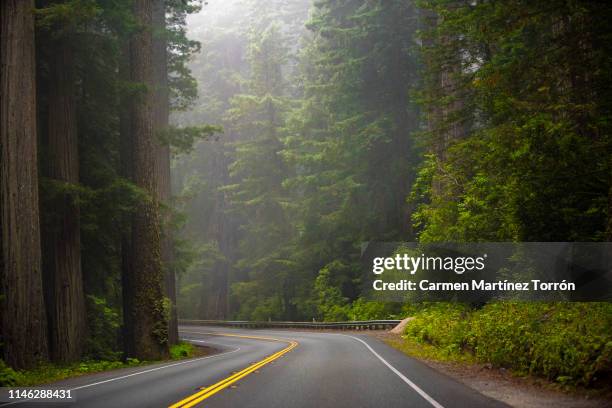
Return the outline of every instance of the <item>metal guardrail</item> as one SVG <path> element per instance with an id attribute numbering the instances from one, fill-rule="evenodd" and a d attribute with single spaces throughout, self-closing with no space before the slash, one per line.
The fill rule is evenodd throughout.
<path id="1" fill-rule="evenodd" d="M 199 320 L 179 319 L 179 324 L 184 325 L 219 326 L 225 327 L 248 328 L 299 328 L 320 330 L 324 329 L 345 330 L 380 330 L 391 329 L 401 322 L 400 320 L 377 320 L 361 321 L 339 322 L 287 322 L 265 321 L 234 321 L 212 320 Z"/>

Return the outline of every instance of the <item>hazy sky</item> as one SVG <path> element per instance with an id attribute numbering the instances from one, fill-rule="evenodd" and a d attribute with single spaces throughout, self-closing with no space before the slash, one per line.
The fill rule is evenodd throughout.
<path id="1" fill-rule="evenodd" d="M 227 20 L 239 17 L 241 12 L 244 8 L 239 4 L 244 0 L 207 0 L 208 4 L 204 5 L 199 13 L 188 16 L 187 20 L 188 26 L 188 30 L 190 37 L 197 40 L 201 40 L 208 27 L 213 26 L 218 26 L 223 25 L 224 21 L 222 20 Z M 224 25 L 229 25 L 230 21 L 229 21 Z"/>

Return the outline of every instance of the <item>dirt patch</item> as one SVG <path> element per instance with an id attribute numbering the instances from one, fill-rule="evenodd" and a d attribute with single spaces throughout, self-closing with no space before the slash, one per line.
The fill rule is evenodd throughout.
<path id="1" fill-rule="evenodd" d="M 194 347 L 194 351 L 195 351 L 192 357 L 201 357 L 211 355 L 218 354 L 222 352 L 222 350 L 214 347 L 196 344 L 191 343 Z"/>
<path id="2" fill-rule="evenodd" d="M 612 391 L 595 391 L 583 389 L 568 391 L 561 390 L 558 385 L 542 379 L 531 377 L 517 377 L 508 370 L 495 368 L 486 364 L 475 364 L 434 361 L 413 356 L 433 368 L 451 377 L 485 395 L 517 408 L 599 408 L 612 407 Z M 392 346 L 397 345 L 397 341 L 404 341 L 399 335 L 388 332 L 370 332 L 369 334 Z"/>
<path id="3" fill-rule="evenodd" d="M 405 328 L 410 321 L 414 320 L 414 317 L 409 317 L 404 319 L 400 322 L 400 323 L 391 330 L 390 329 L 390 333 L 394 334 L 399 335 L 403 333 Z"/>

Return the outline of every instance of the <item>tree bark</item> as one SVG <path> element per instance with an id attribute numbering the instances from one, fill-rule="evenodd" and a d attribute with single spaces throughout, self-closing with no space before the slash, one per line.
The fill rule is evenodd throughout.
<path id="1" fill-rule="evenodd" d="M 131 277 L 131 315 L 133 319 L 133 346 L 134 354 L 137 358 L 149 360 L 158 359 L 167 355 L 168 341 L 168 306 L 164 301 L 164 276 L 161 260 L 161 242 L 160 219 L 156 174 L 156 161 L 157 151 L 153 131 L 153 111 L 152 26 L 152 2 L 148 0 L 134 0 L 134 13 L 137 23 L 141 26 L 138 32 L 133 35 L 130 41 L 130 65 L 131 81 L 144 84 L 146 88 L 133 99 L 131 119 L 133 178 L 134 183 L 148 193 L 150 197 L 139 204 L 133 217 L 131 250 L 133 255 Z"/>
<path id="2" fill-rule="evenodd" d="M 612 177 L 610 180 L 610 187 L 608 190 L 608 226 L 606 229 L 606 234 L 608 242 L 612 242 Z"/>
<path id="3" fill-rule="evenodd" d="M 52 307 L 49 311 L 50 333 L 50 348 L 52 360 L 60 362 L 72 362 L 80 360 L 83 349 L 86 329 L 85 316 L 85 303 L 81 265 L 80 210 L 74 195 L 63 193 L 54 203 L 57 215 L 49 232 L 50 260 L 49 264 L 53 296 L 50 300 Z M 79 181 L 78 141 L 76 115 L 75 84 L 73 53 L 70 45 L 66 39 L 59 39 L 56 44 L 50 64 L 48 132 L 49 136 L 49 178 L 65 183 L 77 185 Z"/>
<path id="4" fill-rule="evenodd" d="M 121 265 L 123 313 L 123 343 L 125 354 L 131 357 L 135 352 L 133 348 L 134 342 L 133 323 L 132 290 L 131 278 L 133 274 L 133 265 L 132 267 L 133 255 L 131 245 L 131 231 L 132 225 L 130 215 L 124 214 L 122 218 L 121 245 Z M 119 118 L 121 176 L 128 180 L 133 180 L 132 162 L 133 158 L 132 150 L 131 123 L 130 119 L 132 99 L 131 95 L 123 94 L 120 99 L 120 105 Z M 119 65 L 119 76 L 122 81 L 128 82 L 130 79 L 130 61 L 129 42 L 126 40 L 122 47 L 122 52 Z"/>
<path id="5" fill-rule="evenodd" d="M 165 0 L 155 0 L 153 6 L 153 25 L 154 29 L 153 46 L 154 76 L 155 85 L 154 106 L 153 114 L 154 118 L 154 134 L 156 132 L 158 196 L 160 202 L 169 206 L 171 198 L 170 145 L 159 138 L 159 132 L 168 127 L 169 123 L 169 112 L 168 71 L 165 8 Z M 170 222 L 170 215 L 167 210 L 162 216 L 162 232 L 161 253 L 165 276 L 165 296 L 169 299 L 170 305 L 168 336 L 169 344 L 177 344 L 179 340 L 178 335 L 178 326 L 176 304 L 176 279 L 173 267 L 174 259 L 174 253 L 172 232 Z"/>
<path id="6" fill-rule="evenodd" d="M 5 360 L 14 368 L 29 368 L 48 357 L 47 332 L 47 320 L 44 305 L 42 285 L 37 156 L 35 64 L 34 0 L 2 0 L 0 4 L 1 32 L 0 117 L 0 205 L 2 232 L 2 338 Z"/>

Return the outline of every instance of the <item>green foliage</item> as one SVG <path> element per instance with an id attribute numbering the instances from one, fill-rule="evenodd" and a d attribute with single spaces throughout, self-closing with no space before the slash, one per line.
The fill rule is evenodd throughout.
<path id="1" fill-rule="evenodd" d="M 40 160 L 41 223 L 44 232 L 57 224 L 56 216 L 67 200 L 78 205 L 81 236 L 81 259 L 85 285 L 88 332 L 85 341 L 85 358 L 115 362 L 122 356 L 121 324 L 122 290 L 121 286 L 122 236 L 130 227 L 128 221 L 144 201 L 154 200 L 151 196 L 124 177 L 125 173 L 121 138 L 127 136 L 122 126 L 127 110 L 124 100 L 142 95 L 149 88 L 143 83 L 135 83 L 125 79 L 126 58 L 125 45 L 137 30 L 152 28 L 137 26 L 131 0 L 66 0 L 66 1 L 37 1 L 36 18 L 37 79 L 39 99 L 37 108 L 41 139 Z M 72 184 L 50 179 L 46 166 L 50 152 L 46 141 L 50 84 L 51 63 L 57 56 L 57 44 L 66 45 L 69 49 L 70 62 L 74 69 L 74 90 L 76 102 L 79 166 L 79 183 Z M 168 42 L 168 65 L 169 91 L 173 109 L 187 109 L 197 96 L 197 85 L 186 64 L 194 52 L 198 51 L 200 44 L 187 38 L 186 19 L 188 14 L 198 11 L 201 4 L 199 0 L 168 0 L 166 4 L 166 30 L 154 30 L 153 36 L 164 36 Z M 184 129 L 171 129 L 166 141 L 184 152 L 201 137 L 209 137 L 220 129 L 214 126 L 203 126 L 200 121 Z M 37 375 L 42 379 L 67 375 L 73 372 L 103 370 L 108 363 L 87 363 L 81 368 L 49 366 L 47 374 L 42 368 Z M 167 338 L 166 328 L 156 327 L 156 333 L 162 342 Z M 167 302 L 160 301 L 159 308 L 167 311 Z"/>
<path id="2" fill-rule="evenodd" d="M 421 242 L 472 241 L 603 241 L 610 218 L 609 203 L 612 142 L 610 124 L 610 34 L 605 28 L 612 8 L 591 3 L 543 2 L 491 2 L 459 3 L 447 0 L 420 0 L 422 11 L 421 52 L 423 67 L 418 99 L 427 116 L 427 128 L 419 135 L 426 152 L 409 199 L 416 209 L 411 217 Z M 434 347 L 439 357 L 465 356 L 568 384 L 589 386 L 610 374 L 610 304 L 493 303 L 475 311 L 459 305 L 437 304 L 414 310 L 415 320 L 407 326 L 406 337 Z"/>
<path id="3" fill-rule="evenodd" d="M 121 325 L 121 318 L 118 312 L 107 304 L 106 300 L 92 295 L 88 295 L 86 307 L 87 313 L 88 335 L 86 341 L 86 355 L 90 358 L 96 360 L 103 360 L 116 361 L 121 357 L 120 346 L 118 343 L 119 332 Z"/>
<path id="4" fill-rule="evenodd" d="M 303 101 L 291 113 L 287 123 L 282 154 L 288 164 L 297 169 L 295 176 L 286 178 L 284 183 L 296 199 L 291 211 L 296 215 L 294 223 L 299 233 L 295 258 L 299 273 L 306 281 L 315 279 L 329 267 L 342 266 L 342 272 L 335 272 L 331 285 L 337 293 L 331 299 L 318 307 L 324 318 L 349 316 L 343 305 L 358 298 L 360 281 L 359 249 L 361 242 L 372 240 L 402 240 L 411 237 L 405 221 L 408 210 L 405 200 L 411 181 L 411 169 L 417 159 L 411 133 L 416 129 L 416 109 L 409 101 L 410 86 L 415 85 L 416 59 L 411 46 L 416 29 L 411 2 L 389 1 L 364 2 L 360 1 L 322 1 L 316 3 L 307 26 L 312 33 L 301 52 L 300 79 L 303 83 Z M 301 304 L 305 315 L 310 302 L 302 300 Z"/>
<path id="5" fill-rule="evenodd" d="M 458 3 L 445 0 L 420 1 L 425 16 L 422 33 L 423 81 L 419 94 L 421 104 L 428 115 L 428 128 L 421 138 L 430 153 L 421 170 L 413 202 L 419 206 L 413 217 L 422 241 L 602 241 L 606 228 L 612 146 L 609 95 L 610 83 L 609 34 L 605 28 L 612 8 L 591 3 L 543 2 L 498 2 Z"/>
<path id="6" fill-rule="evenodd" d="M 84 30 L 87 24 L 89 24 L 102 14 L 103 10 L 96 0 L 70 0 L 61 2 L 49 2 L 46 7 L 35 10 L 37 28 L 51 32 L 54 37 L 58 37 L 73 34 L 78 31 Z"/>
<path id="7" fill-rule="evenodd" d="M 440 303 L 438 304 L 433 304 L 416 314 L 415 319 L 409 323 L 406 329 L 406 335 L 420 342 L 425 342 L 433 345 L 437 347 L 445 354 L 451 354 L 463 352 L 467 346 L 467 318 L 469 310 L 466 306 L 459 305 Z"/>
<path id="8" fill-rule="evenodd" d="M 195 126 L 199 120 L 223 124 L 224 138 L 202 143 L 175 162 L 175 173 L 184 194 L 184 211 L 193 218 L 183 229 L 185 239 L 205 244 L 182 276 L 180 312 L 199 318 L 353 320 L 416 316 L 407 336 L 427 346 L 429 354 L 448 359 L 482 360 L 572 384 L 594 384 L 596 377 L 609 375 L 609 309 L 599 304 L 590 309 L 578 304 L 490 304 L 479 310 L 443 304 L 405 305 L 369 302 L 362 298 L 359 258 L 361 242 L 378 241 L 592 241 L 603 240 L 608 214 L 612 149 L 610 130 L 610 7 L 588 2 L 458 2 L 447 0 L 400 1 L 322 0 L 314 2 L 304 33 L 299 2 L 272 1 L 227 2 L 227 10 L 217 13 L 202 38 L 202 57 L 194 60 L 194 74 L 208 91 L 197 100 L 194 110 L 177 115 L 182 126 Z"/>
<path id="9" fill-rule="evenodd" d="M 397 303 L 389 303 L 369 301 L 362 298 L 359 298 L 351 304 L 348 313 L 348 318 L 353 321 L 368 320 L 377 320 L 396 319 L 405 315 L 400 312 L 402 305 Z"/>
<path id="10" fill-rule="evenodd" d="M 397 317 L 398 312 L 401 313 L 402 304 L 368 301 L 363 298 L 359 298 L 349 304 L 349 299 L 342 295 L 342 287 L 346 282 L 347 270 L 347 266 L 342 264 L 338 261 L 334 261 L 320 270 L 314 284 L 315 302 L 317 310 L 317 319 L 324 321 L 347 321 L 389 319 Z"/>
<path id="11" fill-rule="evenodd" d="M 169 127 L 162 130 L 158 136 L 162 142 L 169 145 L 178 153 L 189 153 L 193 148 L 196 141 L 205 140 L 217 133 L 221 133 L 223 130 L 220 126 L 207 125 L 202 126 L 184 127 L 181 128 L 175 127 Z"/>
<path id="12" fill-rule="evenodd" d="M 197 350 L 195 346 L 190 343 L 182 342 L 175 345 L 170 346 L 170 355 L 171 359 L 178 360 L 176 359 L 190 358 L 196 355 Z"/>
<path id="13" fill-rule="evenodd" d="M 441 303 L 428 305 L 415 314 L 415 319 L 408 324 L 405 333 L 405 339 L 435 346 L 443 356 L 467 354 L 473 356 L 479 361 L 515 370 L 518 374 L 535 374 L 564 384 L 590 386 L 597 385 L 599 379 L 604 379 L 609 376 L 612 359 L 612 306 L 608 303 L 536 303 L 500 302 L 485 305 L 482 309 L 470 309 L 463 305 Z"/>
<path id="14" fill-rule="evenodd" d="M 18 380 L 14 385 L 19 386 L 32 386 L 44 384 L 57 381 L 64 379 L 82 375 L 122 368 L 139 366 L 147 363 L 134 359 L 129 359 L 125 361 L 106 361 L 86 360 L 79 363 L 64 365 L 44 364 L 32 370 L 24 371 L 19 371 L 17 376 Z"/>
<path id="15" fill-rule="evenodd" d="M 478 315 L 472 326 L 472 343 L 477 357 L 488 359 L 496 365 L 509 366 L 523 372 L 535 373 L 560 382 L 583 385 L 590 385 L 600 378 L 610 374 L 612 359 L 612 305 L 605 303 L 585 303 L 529 304 L 502 303 L 488 305 Z"/>
<path id="16" fill-rule="evenodd" d="M 283 71 L 288 51 L 285 38 L 276 25 L 270 25 L 261 32 L 251 32 L 246 58 L 249 64 L 248 76 L 244 79 L 244 93 L 232 96 L 226 116 L 231 131 L 239 133 L 244 136 L 233 144 L 232 162 L 227 168 L 230 181 L 220 190 L 227 194 L 230 210 L 243 220 L 242 229 L 243 236 L 238 248 L 235 267 L 245 282 L 232 286 L 233 293 L 241 304 L 238 311 L 239 315 L 258 320 L 278 319 L 289 314 L 292 307 L 288 301 L 292 287 L 291 276 L 288 272 L 290 249 L 287 245 L 293 233 L 286 209 L 289 198 L 282 184 L 283 179 L 291 172 L 278 153 L 283 149 L 279 135 L 284 124 L 288 102 L 286 96 L 288 92 Z"/>
<path id="17" fill-rule="evenodd" d="M 315 281 L 315 288 L 318 298 L 318 310 L 321 316 L 324 321 L 342 321 L 347 320 L 348 316 L 347 308 L 348 299 L 342 296 L 341 288 L 333 281 L 338 279 L 338 275 L 341 275 L 346 266 L 341 264 L 338 260 L 333 262 L 319 271 L 319 274 Z"/>
<path id="18" fill-rule="evenodd" d="M 19 373 L 15 371 L 10 367 L 6 365 L 6 363 L 2 360 L 0 360 L 0 387 L 16 386 L 22 382 L 22 379 Z"/>
<path id="19" fill-rule="evenodd" d="M 192 106 L 198 96 L 198 84 L 187 65 L 192 56 L 200 51 L 200 43 L 187 37 L 186 19 L 189 14 L 198 12 L 201 8 L 202 0 L 165 0 L 166 10 L 166 32 L 156 35 L 164 35 L 167 41 L 168 65 L 169 74 L 168 79 L 171 108 L 176 111 L 184 110 Z"/>
<path id="20" fill-rule="evenodd" d="M 156 315 L 160 316 L 159 320 L 155 324 L 151 333 L 152 335 L 160 345 L 167 345 L 168 343 L 169 322 L 171 313 L 172 303 L 169 298 L 164 296 L 162 299 L 158 300 L 155 306 L 155 311 Z"/>
<path id="21" fill-rule="evenodd" d="M 417 159 L 410 133 L 417 128 L 416 109 L 409 101 L 410 87 L 416 84 L 416 57 L 413 46 L 416 24 L 413 4 L 400 1 L 364 1 L 317 2 L 306 34 L 303 26 L 308 2 L 272 1 L 264 3 L 251 1 L 239 13 L 230 10 L 237 5 L 230 2 L 224 12 L 211 8 L 219 21 L 231 21 L 230 28 L 219 26 L 215 18 L 203 39 L 203 56 L 195 62 L 194 73 L 207 90 L 192 113 L 179 115 L 182 125 L 190 125 L 199 117 L 215 123 L 222 119 L 225 135 L 220 143 L 208 142 L 176 163 L 183 185 L 194 191 L 192 181 L 197 173 L 199 191 L 187 211 L 199 217 L 198 225 L 186 225 L 185 232 L 207 243 L 211 229 L 226 262 L 213 265 L 206 280 L 183 282 L 190 295 L 199 292 L 216 306 L 226 295 L 234 318 L 283 319 L 348 318 L 346 305 L 359 296 L 358 248 L 363 240 L 399 240 L 411 236 L 406 230 L 408 206 L 404 201 L 412 181 L 406 178 Z M 343 265 L 326 288 L 313 286 L 325 265 Z M 338 290 L 333 300 L 322 301 L 317 291 Z M 222 313 L 199 308 L 200 317 L 217 316 Z M 358 314 L 378 314 L 360 303 Z"/>
<path id="22" fill-rule="evenodd" d="M 4 362 L 0 361 L 0 386 L 33 386 L 53 382 L 72 377 L 122 368 L 142 366 L 151 363 L 133 358 L 129 358 L 124 361 L 118 359 L 104 360 L 93 359 L 67 365 L 43 364 L 33 370 L 23 371 L 15 371 L 6 366 Z M 196 347 L 188 343 L 181 343 L 170 347 L 170 357 L 175 360 L 179 359 L 190 358 L 196 355 L 197 351 Z"/>

